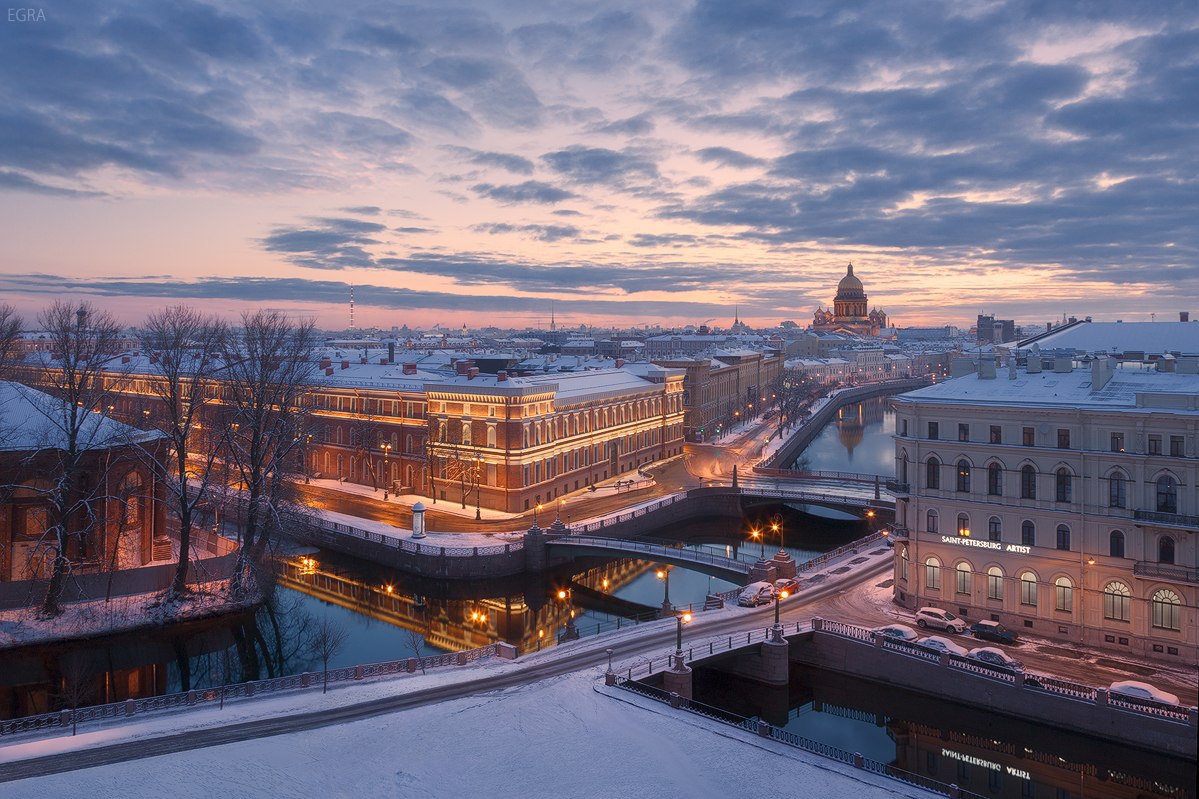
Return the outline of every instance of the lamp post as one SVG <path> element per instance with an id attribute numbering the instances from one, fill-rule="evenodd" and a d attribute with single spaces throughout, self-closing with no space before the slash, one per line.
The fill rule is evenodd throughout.
<path id="1" fill-rule="evenodd" d="M 780 601 L 790 595 L 786 590 L 776 589 L 774 592 L 775 607 L 774 618 L 774 625 L 772 629 L 772 640 L 777 643 L 783 642 L 782 627 L 780 620 Z"/>
<path id="2" fill-rule="evenodd" d="M 575 640 L 579 638 L 579 634 L 574 623 L 574 616 L 572 588 L 559 589 L 558 596 L 559 600 L 565 600 L 568 604 L 568 617 L 566 627 L 561 640 Z"/>
<path id="3" fill-rule="evenodd" d="M 388 500 L 390 485 L 387 481 L 387 477 L 389 470 L 389 454 L 392 446 L 388 443 L 384 443 L 380 445 L 384 455 L 384 462 L 383 473 L 385 486 L 384 489 L 384 501 Z"/>
<path id="4" fill-rule="evenodd" d="M 760 543 L 761 547 L 760 559 L 764 561 L 765 560 L 764 551 L 764 538 L 760 530 L 756 529 L 751 529 L 750 534 L 752 538 Z"/>
<path id="5" fill-rule="evenodd" d="M 780 553 L 785 553 L 784 538 L 784 522 L 782 514 L 779 514 L 775 514 L 771 521 L 771 526 L 772 532 L 778 534 L 780 541 Z"/>
<path id="6" fill-rule="evenodd" d="M 657 569 L 656 573 L 657 579 L 664 581 L 664 596 L 660 616 L 664 617 L 673 613 L 673 607 L 670 600 L 669 593 L 669 571 L 667 567 L 663 566 Z"/>
<path id="7" fill-rule="evenodd" d="M 681 671 L 686 666 L 683 660 L 682 639 L 682 635 L 683 625 L 689 623 L 693 616 L 688 612 L 684 612 L 676 615 L 676 648 L 674 668 Z"/>

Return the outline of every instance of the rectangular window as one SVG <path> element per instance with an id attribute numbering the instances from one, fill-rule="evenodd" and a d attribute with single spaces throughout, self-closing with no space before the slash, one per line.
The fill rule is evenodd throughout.
<path id="1" fill-rule="evenodd" d="M 1173 457 L 1184 457 L 1184 436 L 1172 436 L 1170 438 L 1170 455 Z"/>
<path id="2" fill-rule="evenodd" d="M 1002 523 L 999 517 L 991 517 L 988 522 L 988 540 L 994 542 L 998 542 L 1002 540 Z"/>
<path id="3" fill-rule="evenodd" d="M 1148 439 L 1148 454 L 1153 455 L 1162 455 L 1162 437 L 1159 435 L 1150 435 Z"/>
<path id="4" fill-rule="evenodd" d="M 939 437 L 939 424 L 936 422 L 928 422 L 928 439 L 933 440 L 937 440 Z"/>
<path id="5" fill-rule="evenodd" d="M 1021 576 L 1020 583 L 1020 602 L 1022 605 L 1037 606 L 1037 584 L 1034 577 L 1027 573 Z"/>
<path id="6" fill-rule="evenodd" d="M 901 436 L 908 436 L 908 420 L 904 418 L 901 422 Z"/>
<path id="7" fill-rule="evenodd" d="M 1112 452 L 1125 452 L 1124 435 L 1125 434 L 1113 432 L 1111 435 L 1111 443 L 1110 448 Z"/>
<path id="8" fill-rule="evenodd" d="M 1057 431 L 1057 448 L 1062 449 L 1070 449 L 1070 430 L 1065 428 L 1059 428 Z"/>
<path id="9" fill-rule="evenodd" d="M 988 571 L 987 580 L 987 593 L 988 599 L 995 600 L 1003 600 L 1003 576 L 995 567 Z"/>
<path id="10" fill-rule="evenodd" d="M 961 442 L 967 442 L 970 440 L 969 433 L 969 424 L 959 423 L 958 426 L 958 440 Z"/>
<path id="11" fill-rule="evenodd" d="M 990 444 L 1002 444 L 1002 427 L 998 425 L 990 425 Z"/>
<path id="12" fill-rule="evenodd" d="M 1058 583 L 1054 586 L 1055 590 L 1055 610 L 1062 612 L 1072 612 L 1073 606 L 1072 598 L 1073 592 L 1072 586 Z"/>
<path id="13" fill-rule="evenodd" d="M 940 567 L 932 563 L 926 563 L 926 587 L 930 590 L 939 590 L 941 586 L 940 581 Z"/>
<path id="14" fill-rule="evenodd" d="M 1022 427 L 1022 445 L 1028 447 L 1035 446 L 1035 429 L 1032 427 Z"/>

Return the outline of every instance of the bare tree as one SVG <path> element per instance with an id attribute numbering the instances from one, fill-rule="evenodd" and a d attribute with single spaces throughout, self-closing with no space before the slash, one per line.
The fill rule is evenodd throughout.
<path id="1" fill-rule="evenodd" d="M 226 366 L 220 355 L 226 350 L 227 325 L 214 315 L 206 317 L 186 306 L 172 306 L 149 316 L 142 333 L 143 346 L 154 353 L 150 360 L 150 369 L 155 379 L 148 381 L 151 393 L 158 400 L 150 409 L 149 424 L 167 437 L 170 447 L 169 458 L 146 458 L 169 495 L 168 507 L 178 521 L 179 553 L 175 575 L 163 601 L 171 602 L 185 594 L 193 527 L 199 515 L 197 511 L 208 499 L 218 448 L 214 445 L 204 445 L 207 431 L 203 430 L 203 414 L 216 397 L 218 376 Z"/>
<path id="2" fill-rule="evenodd" d="M 425 637 L 414 629 L 410 628 L 406 630 L 408 644 L 423 674 L 427 673 L 422 654 L 422 648 L 425 643 Z"/>
<path id="3" fill-rule="evenodd" d="M 31 471 L 42 473 L 45 487 L 36 489 L 46 505 L 46 528 L 37 547 L 53 557 L 53 568 L 41 608 L 45 614 L 55 615 L 61 611 L 60 598 L 72 567 L 71 550 L 81 559 L 93 560 L 97 534 L 104 535 L 108 486 L 107 469 L 114 465 L 112 457 L 98 458 L 94 453 L 136 443 L 125 428 L 107 417 L 127 376 L 113 365 L 119 353 L 120 327 L 107 312 L 99 311 L 87 303 L 76 306 L 57 301 L 39 315 L 39 323 L 49 336 L 53 349 L 50 360 L 37 370 L 35 381 L 58 401 L 46 402 L 31 394 L 29 405 L 41 416 L 37 438 L 26 457 Z"/>
<path id="4" fill-rule="evenodd" d="M 329 662 L 335 656 L 344 648 L 348 635 L 344 627 L 326 617 L 317 623 L 309 644 L 311 651 L 321 660 L 323 669 L 323 693 L 327 693 Z"/>
<path id="5" fill-rule="evenodd" d="M 85 654 L 77 652 L 66 655 L 61 663 L 60 688 L 57 696 L 60 706 L 71 709 L 72 735 L 77 734 L 78 709 L 89 701 L 95 693 L 95 673 Z"/>
<path id="6" fill-rule="evenodd" d="M 313 320 L 294 322 L 278 312 L 259 311 L 242 315 L 242 327 L 231 339 L 233 343 L 223 385 L 224 396 L 222 454 L 233 467 L 241 493 L 242 544 L 233 586 L 236 592 L 257 591 L 258 568 L 271 541 L 289 515 L 298 513 L 291 471 L 295 464 L 295 454 L 304 452 L 305 417 L 310 409 L 311 377 L 316 369 L 310 353 L 317 342 Z"/>
<path id="7" fill-rule="evenodd" d="M 19 343 L 23 321 L 12 306 L 7 304 L 0 304 L 0 378 L 6 378 L 12 361 L 17 357 Z"/>

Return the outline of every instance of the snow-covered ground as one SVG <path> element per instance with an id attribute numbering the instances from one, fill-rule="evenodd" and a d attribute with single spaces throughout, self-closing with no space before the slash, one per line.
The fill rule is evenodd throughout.
<path id="1" fill-rule="evenodd" d="M 822 758 L 614 689 L 598 688 L 603 668 L 593 668 L 536 683 L 330 727 L 4 784 L 6 799 L 82 796 L 162 797 L 166 785 L 172 797 L 327 797 L 395 796 L 402 797 L 518 797 L 525 799 L 620 796 L 682 797 L 686 798 L 795 795 L 877 797 L 933 795 Z"/>

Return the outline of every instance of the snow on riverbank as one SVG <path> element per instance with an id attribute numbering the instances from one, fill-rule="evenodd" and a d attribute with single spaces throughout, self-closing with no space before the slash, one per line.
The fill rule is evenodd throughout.
<path id="1" fill-rule="evenodd" d="M 161 605 L 162 591 L 81 602 L 64 603 L 61 615 L 45 618 L 38 607 L 31 607 L 0 611 L 0 650 L 41 643 L 81 639 L 158 627 L 170 623 L 203 619 L 254 607 L 260 600 L 232 597 L 227 580 L 199 584 L 184 601 L 168 605 Z"/>

